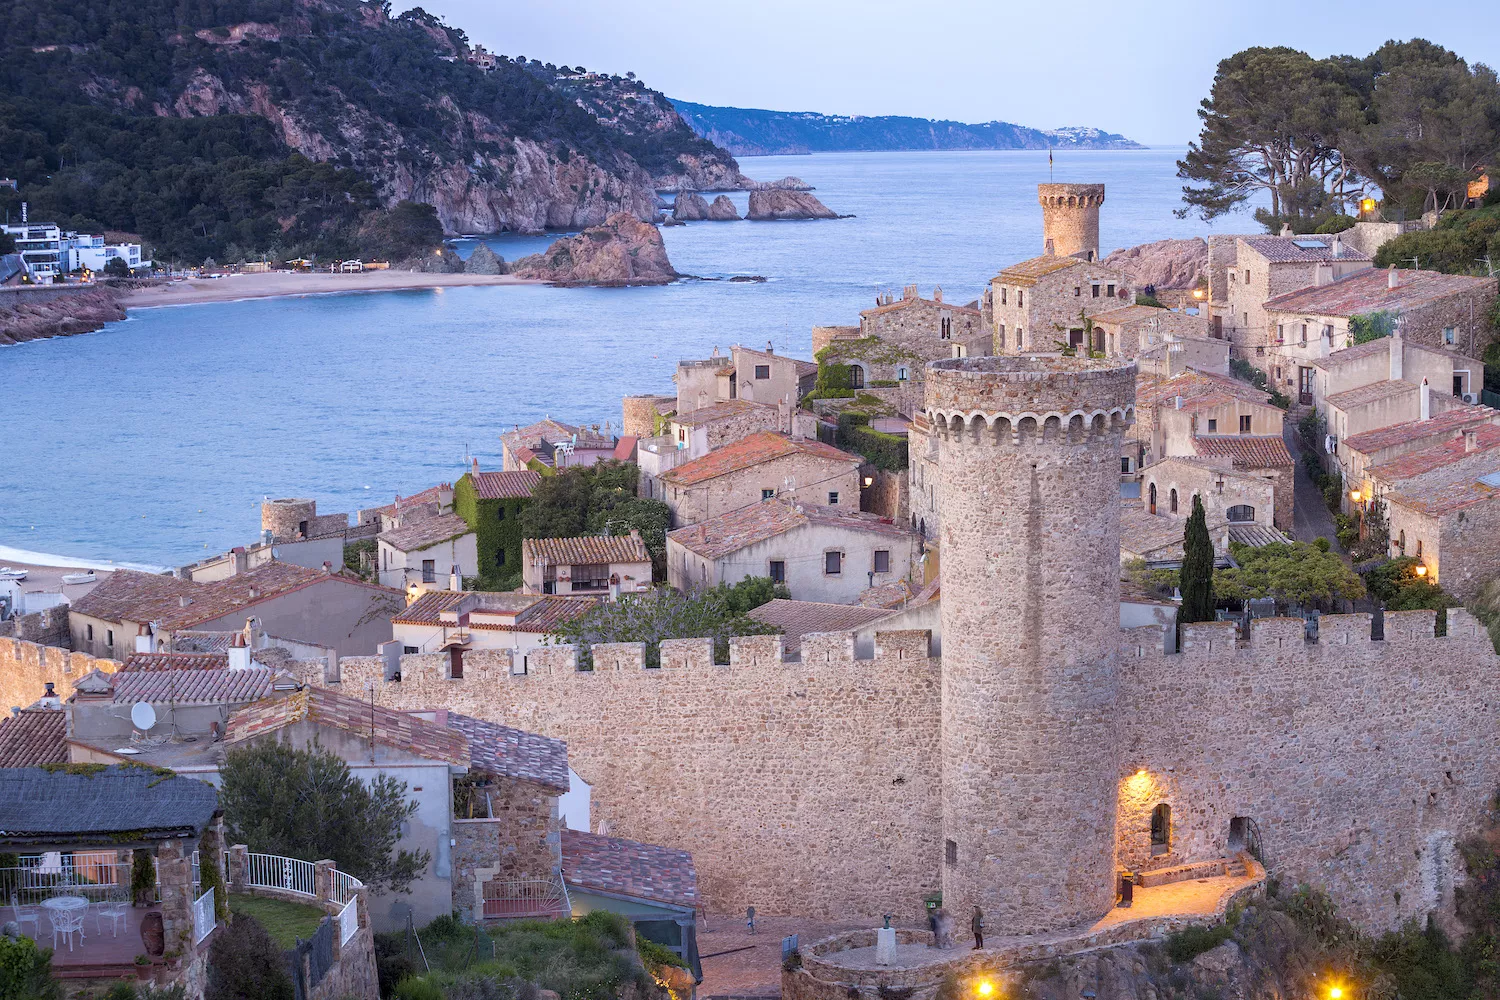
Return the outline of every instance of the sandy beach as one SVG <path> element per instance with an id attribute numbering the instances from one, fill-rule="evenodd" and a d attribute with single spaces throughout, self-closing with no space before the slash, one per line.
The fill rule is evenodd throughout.
<path id="1" fill-rule="evenodd" d="M 110 575 L 110 571 L 95 569 L 95 582 L 83 584 L 65 584 L 61 578 L 64 574 L 74 574 L 84 571 L 77 567 L 64 567 L 41 565 L 15 561 L 0 560 L 0 567 L 27 570 L 27 579 L 19 581 L 4 581 L 15 584 L 21 593 L 63 593 L 72 601 L 78 600 Z"/>
<path id="2" fill-rule="evenodd" d="M 541 282 L 506 275 L 450 274 L 385 270 L 348 274 L 280 272 L 232 275 L 219 278 L 190 278 L 125 293 L 119 300 L 127 308 L 184 304 L 223 302 L 244 299 L 295 295 L 382 291 L 467 286 L 537 284 Z"/>

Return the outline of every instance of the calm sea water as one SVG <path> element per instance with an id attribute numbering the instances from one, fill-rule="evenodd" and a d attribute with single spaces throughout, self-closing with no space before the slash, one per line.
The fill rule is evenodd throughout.
<path id="1" fill-rule="evenodd" d="M 742 167 L 758 180 L 800 175 L 833 210 L 857 216 L 839 221 L 702 223 L 664 229 L 669 255 L 679 271 L 705 277 L 763 275 L 767 282 L 687 281 L 660 288 L 562 289 L 527 286 L 315 296 L 145 309 L 92 335 L 40 341 L 0 350 L 0 418 L 6 431 L 0 481 L 0 560 L 17 560 L 20 551 L 149 564 L 178 564 L 255 538 L 263 496 L 311 496 L 328 512 L 370 507 L 463 473 L 468 455 L 497 468 L 500 432 L 548 415 L 571 422 L 619 422 L 621 395 L 671 389 L 674 362 L 741 342 L 808 357 L 811 325 L 853 322 L 882 289 L 941 284 L 949 301 L 969 302 L 1002 266 L 1042 250 L 1035 184 L 1049 179 L 1045 152 L 859 153 L 746 159 Z M 1055 180 L 1107 183 L 1101 235 L 1105 249 L 1209 231 L 1202 222 L 1177 220 L 1176 150 L 1072 152 L 1057 157 Z M 543 248 L 551 237 L 497 237 L 486 240 L 508 260 Z"/>

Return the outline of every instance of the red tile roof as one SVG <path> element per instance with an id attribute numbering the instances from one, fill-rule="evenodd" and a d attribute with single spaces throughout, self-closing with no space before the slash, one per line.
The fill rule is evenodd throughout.
<path id="1" fill-rule="evenodd" d="M 1408 453 L 1392 460 L 1366 469 L 1366 475 L 1370 478 L 1392 483 L 1423 474 L 1465 459 L 1471 456 L 1500 448 L 1500 426 L 1486 424 L 1473 428 L 1476 449 L 1472 452 L 1467 450 L 1467 445 L 1463 433 L 1436 446 Z"/>
<path id="2" fill-rule="evenodd" d="M 662 476 L 663 481 L 676 486 L 691 486 L 700 484 L 721 476 L 741 471 L 797 453 L 831 462 L 857 466 L 862 461 L 860 457 L 814 440 L 793 440 L 787 436 L 769 432 L 759 432 L 714 450 L 701 457 L 670 470 Z"/>
<path id="3" fill-rule="evenodd" d="M 461 734 L 467 743 L 470 767 L 479 772 L 528 781 L 564 794 L 570 786 L 567 758 L 567 747 L 565 741 L 442 710 L 436 714 L 436 724 Z"/>
<path id="4" fill-rule="evenodd" d="M 948 309 L 956 313 L 966 313 L 980 316 L 980 310 L 969 306 L 962 306 L 932 299 L 924 299 L 919 296 L 904 297 L 890 304 L 861 310 L 860 315 L 882 315 L 910 307 L 919 303 Z"/>
<path id="5" fill-rule="evenodd" d="M 615 536 L 588 536 L 563 538 L 523 539 L 521 544 L 523 565 L 576 565 L 650 562 L 650 556 L 643 541 L 638 534 Z"/>
<path id="6" fill-rule="evenodd" d="M 1392 380 L 1388 379 L 1371 383 L 1331 395 L 1325 400 L 1329 405 L 1343 410 L 1401 397 L 1414 395 L 1420 391 L 1416 384 L 1402 380 Z"/>
<path id="7" fill-rule="evenodd" d="M 469 473 L 468 477 L 479 499 L 517 499 L 530 497 L 542 478 L 538 472 L 527 470 L 509 472 L 499 471 Z"/>
<path id="8" fill-rule="evenodd" d="M 1398 287 L 1390 288 L 1388 270 L 1372 268 L 1358 271 L 1325 285 L 1309 287 L 1274 297 L 1263 305 L 1269 311 L 1342 317 L 1381 310 L 1398 312 L 1423 306 L 1454 296 L 1469 294 L 1483 294 L 1495 287 L 1494 279 L 1447 274 L 1433 271 L 1397 270 Z"/>
<path id="9" fill-rule="evenodd" d="M 1175 407 L 1175 398 L 1180 395 L 1185 409 L 1194 409 L 1216 407 L 1234 399 L 1265 406 L 1270 406 L 1268 394 L 1252 385 L 1229 377 L 1191 370 L 1169 379 L 1138 380 L 1137 405 L 1142 408 L 1152 408 L 1163 405 Z"/>
<path id="10" fill-rule="evenodd" d="M 638 435 L 623 435 L 618 440 L 610 458 L 617 461 L 632 461 L 638 440 Z"/>
<path id="11" fill-rule="evenodd" d="M 1483 474 L 1467 466 L 1446 466 L 1403 481 L 1397 490 L 1385 493 L 1386 500 L 1432 516 L 1440 516 L 1500 497 L 1500 489 L 1478 479 Z"/>
<path id="12" fill-rule="evenodd" d="M 893 538 L 904 538 L 910 534 L 906 529 L 879 515 L 797 502 L 786 498 L 772 498 L 669 532 L 667 537 L 700 556 L 718 558 L 809 524 L 815 524 L 877 534 Z"/>
<path id="13" fill-rule="evenodd" d="M 228 669 L 228 653 L 200 653 L 192 652 L 170 653 L 138 653 L 128 654 L 120 671 L 202 670 Z"/>
<path id="14" fill-rule="evenodd" d="M 1293 461 L 1282 437 L 1278 436 L 1224 436 L 1198 436 L 1194 438 L 1194 448 L 1198 455 L 1209 457 L 1226 457 L 1232 459 L 1235 469 L 1261 469 L 1278 468 L 1292 465 Z"/>
<path id="15" fill-rule="evenodd" d="M 441 612 L 452 610 L 473 594 L 469 593 L 441 590 L 431 590 L 423 593 L 412 603 L 390 618 L 393 624 L 425 625 L 439 625 Z"/>
<path id="16" fill-rule="evenodd" d="M 873 621 L 890 616 L 892 612 L 885 608 L 783 599 L 774 599 L 748 612 L 748 617 L 779 628 L 785 636 L 797 638 L 809 633 L 855 631 Z"/>
<path id="17" fill-rule="evenodd" d="M 1465 429 L 1493 422 L 1500 414 L 1489 406 L 1463 405 L 1433 416 L 1428 420 L 1409 421 L 1348 437 L 1341 444 L 1355 451 L 1365 454 L 1430 438 L 1436 442 L 1444 439 Z"/>
<path id="18" fill-rule="evenodd" d="M 367 739 L 373 734 L 375 744 L 409 752 L 429 760 L 442 760 L 455 765 L 468 765 L 470 761 L 468 742 L 462 734 L 403 712 L 396 711 L 320 688 L 305 688 L 292 693 L 258 701 L 237 711 L 230 717 L 226 729 L 225 744 L 231 745 L 303 720 L 340 729 Z"/>
<path id="19" fill-rule="evenodd" d="M 371 510 L 366 513 L 380 513 L 392 518 L 427 504 L 438 504 L 440 500 L 439 493 L 445 489 L 442 485 L 437 485 L 407 496 L 398 496 L 394 502 Z"/>
<path id="20" fill-rule="evenodd" d="M 580 889 L 695 909 L 699 904 L 695 869 L 689 852 L 612 837 L 602 836 L 564 828 L 562 832 L 562 869 L 565 882 Z"/>
<path id="21" fill-rule="evenodd" d="M 58 709 L 23 709 L 18 714 L 0 720 L 0 768 L 13 768 L 69 762 L 69 755 L 66 740 L 66 713 Z"/>
<path id="22" fill-rule="evenodd" d="M 1002 270 L 999 275 L 999 280 L 1009 283 L 1029 286 L 1035 284 L 1038 279 L 1073 266 L 1081 266 L 1088 263 L 1076 257 L 1048 254 L 1021 261 Z"/>
<path id="23" fill-rule="evenodd" d="M 383 532 L 377 537 L 387 544 L 404 552 L 409 552 L 423 549 L 466 535 L 472 530 L 463 518 L 450 513 L 422 520 Z"/>
<path id="24" fill-rule="evenodd" d="M 597 605 L 600 599 L 596 597 L 571 597 L 549 596 L 534 604 L 516 617 L 513 631 L 547 634 L 557 626 L 580 617 Z M 476 625 L 472 627 L 483 629 L 504 629 L 504 626 Z"/>
<path id="25" fill-rule="evenodd" d="M 1370 257 L 1343 243 L 1341 253 L 1335 257 L 1333 249 L 1334 236 L 1261 236 L 1242 238 L 1246 245 L 1272 263 L 1310 263 L 1339 261 L 1370 261 Z M 1300 242 L 1319 244 L 1305 247 L 1296 245 Z"/>
<path id="26" fill-rule="evenodd" d="M 673 417 L 671 422 L 690 426 L 694 426 L 731 418 L 753 410 L 760 410 L 773 413 L 777 410 L 773 404 L 756 402 L 743 399 L 735 399 L 722 401 Z"/>
<path id="27" fill-rule="evenodd" d="M 127 704 L 138 702 L 192 704 L 247 704 L 271 695 L 279 676 L 283 683 L 291 683 L 289 676 L 261 665 L 239 670 L 187 670 L 177 669 L 120 671 L 110 676 L 114 702 Z"/>

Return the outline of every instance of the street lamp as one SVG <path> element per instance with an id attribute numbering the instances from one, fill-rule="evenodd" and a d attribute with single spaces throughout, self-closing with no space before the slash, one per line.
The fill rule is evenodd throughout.
<path id="1" fill-rule="evenodd" d="M 1428 568 L 1423 564 L 1419 564 L 1415 569 L 1416 577 L 1423 578 L 1428 574 Z"/>

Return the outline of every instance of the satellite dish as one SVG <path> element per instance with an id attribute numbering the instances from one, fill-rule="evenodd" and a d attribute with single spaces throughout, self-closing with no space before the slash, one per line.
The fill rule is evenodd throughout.
<path id="1" fill-rule="evenodd" d="M 157 716 L 155 710 L 148 702 L 138 702 L 131 708 L 131 719 L 135 727 L 143 731 L 148 731 L 157 724 Z"/>

